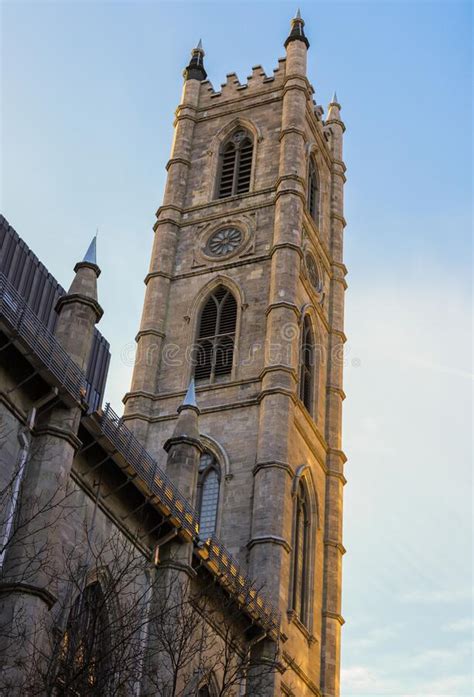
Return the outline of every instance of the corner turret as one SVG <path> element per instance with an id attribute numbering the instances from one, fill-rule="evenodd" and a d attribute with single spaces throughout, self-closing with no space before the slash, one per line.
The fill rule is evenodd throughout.
<path id="1" fill-rule="evenodd" d="M 55 334 L 63 347 L 82 370 L 87 368 L 95 324 L 102 318 L 103 311 L 98 301 L 97 288 L 97 279 L 101 272 L 96 260 L 96 237 L 94 237 L 90 244 L 82 261 L 78 262 L 74 268 L 75 276 L 67 293 L 59 299 L 56 305 L 56 310 L 59 315 L 55 330 Z"/>
<path id="2" fill-rule="evenodd" d="M 190 503 L 195 504 L 195 499 L 200 458 L 203 451 L 199 433 L 199 416 L 200 412 L 196 402 L 194 380 L 192 378 L 183 402 L 178 408 L 178 419 L 172 436 L 164 443 L 164 449 L 168 454 L 166 471 L 173 482 Z"/>
<path id="3" fill-rule="evenodd" d="M 207 74 L 205 70 L 203 61 L 205 53 L 202 46 L 202 41 L 199 39 L 198 45 L 192 50 L 190 62 L 183 72 L 183 77 L 187 80 L 191 80 L 193 79 L 201 81 L 205 80 L 207 78 Z"/>
<path id="4" fill-rule="evenodd" d="M 305 44 L 308 49 L 310 45 L 309 41 L 305 35 L 304 31 L 304 27 L 305 23 L 301 16 L 299 8 L 295 17 L 291 21 L 291 31 L 284 44 L 284 47 L 287 48 L 290 43 L 294 41 L 301 41 Z"/>

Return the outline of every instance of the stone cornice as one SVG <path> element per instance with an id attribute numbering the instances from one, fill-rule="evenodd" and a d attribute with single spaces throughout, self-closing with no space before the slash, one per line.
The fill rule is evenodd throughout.
<path id="1" fill-rule="evenodd" d="M 197 575 L 197 572 L 192 568 L 190 564 L 186 564 L 175 560 L 170 560 L 166 559 L 168 560 L 159 561 L 157 565 L 162 569 L 171 569 L 177 571 L 184 572 L 190 579 L 194 579 Z"/>
<path id="2" fill-rule="evenodd" d="M 198 123 L 199 119 L 198 117 L 192 114 L 181 113 L 177 115 L 176 115 L 173 122 L 173 127 L 176 128 L 177 124 L 181 121 L 190 121 L 194 124 Z"/>
<path id="3" fill-rule="evenodd" d="M 340 480 L 344 487 L 347 482 L 347 481 L 345 477 L 341 472 L 328 468 L 326 473 L 328 474 L 326 475 Z"/>
<path id="4" fill-rule="evenodd" d="M 346 549 L 340 541 L 327 538 L 325 539 L 324 540 L 324 545 L 326 546 L 335 547 L 343 556 L 346 552 Z"/>
<path id="5" fill-rule="evenodd" d="M 347 457 L 343 451 L 341 449 L 335 448 L 330 447 L 329 449 L 328 447 L 328 455 L 333 456 L 341 460 L 342 464 L 345 464 L 347 461 Z"/>
<path id="6" fill-rule="evenodd" d="M 268 89 L 246 93 L 242 91 L 236 96 L 229 99 L 222 98 L 222 92 L 215 93 L 211 98 L 217 100 L 213 103 L 209 101 L 198 108 L 198 121 L 208 121 L 213 118 L 217 118 L 228 115 L 233 115 L 242 111 L 246 111 L 254 106 L 261 106 L 270 104 L 276 102 L 281 102 L 283 98 L 283 86 L 281 85 L 275 87 L 273 83 L 268 83 L 272 86 Z M 247 103 L 251 100 L 256 100 L 256 105 Z M 202 111 L 203 115 L 199 115 Z M 262 95 L 265 98 L 261 99 Z"/>
<path id="7" fill-rule="evenodd" d="M 166 273 L 162 271 L 152 271 L 154 272 L 150 272 L 145 276 L 144 281 L 145 285 L 147 285 L 149 281 L 153 278 L 161 277 L 171 281 L 174 277 L 170 274 Z"/>
<path id="8" fill-rule="evenodd" d="M 252 470 L 254 476 L 260 471 L 266 469 L 281 469 L 287 473 L 292 480 L 294 476 L 293 468 L 289 465 L 291 464 L 282 461 L 278 461 L 265 461 L 256 463 L 256 464 Z"/>
<path id="9" fill-rule="evenodd" d="M 76 451 L 82 446 L 82 442 L 72 430 L 63 429 L 53 425 L 45 424 L 34 427 L 33 431 L 33 435 L 37 437 L 45 435 L 49 435 L 65 441 Z"/>
<path id="10" fill-rule="evenodd" d="M 280 141 L 288 134 L 294 133 L 300 136 L 304 139 L 305 143 L 307 142 L 307 137 L 305 131 L 302 129 L 297 128 L 297 127 L 290 126 L 285 128 L 280 131 L 279 140 Z"/>
<path id="11" fill-rule="evenodd" d="M 306 189 L 305 181 L 302 177 L 297 174 L 293 174 L 289 173 L 290 174 L 285 174 L 279 175 L 276 181 L 276 185 L 277 191 L 282 191 L 285 189 L 280 188 L 280 184 L 288 181 L 295 182 L 301 186 L 306 201 L 305 187 Z M 296 192 L 297 190 L 291 187 L 284 190 L 288 191 Z"/>
<path id="12" fill-rule="evenodd" d="M 96 316 L 96 322 L 99 322 L 104 312 L 97 300 L 79 293 L 69 293 L 60 297 L 57 302 L 55 308 L 58 313 L 64 305 L 78 303 L 92 308 Z"/>
<path id="13" fill-rule="evenodd" d="M 294 82 L 289 84 L 287 80 L 283 88 L 283 97 L 285 97 L 288 92 L 295 91 L 299 91 L 303 93 L 307 99 L 311 99 L 312 95 L 308 89 L 307 85 L 301 85 Z M 289 80 L 294 80 L 295 78 L 300 76 L 295 75 L 289 77 Z"/>
<path id="14" fill-rule="evenodd" d="M 192 446 L 199 450 L 202 454 L 204 452 L 204 448 L 200 440 L 187 436 L 175 436 L 166 440 L 163 446 L 164 449 L 167 453 L 174 446 L 183 444 Z"/>
<path id="15" fill-rule="evenodd" d="M 345 344 L 347 340 L 347 337 L 344 332 L 335 328 L 331 328 L 330 330 L 330 334 L 339 337 L 342 343 Z"/>
<path id="16" fill-rule="evenodd" d="M 346 227 L 347 223 L 345 219 L 342 215 L 335 211 L 330 211 L 330 218 L 336 220 L 338 220 L 342 224 L 344 228 Z"/>
<path id="17" fill-rule="evenodd" d="M 251 191 L 247 193 L 229 197 L 222 199 L 214 199 L 182 210 L 183 215 L 186 215 L 186 220 L 181 220 L 180 227 L 199 224 L 222 218 L 222 215 L 230 215 L 225 205 L 231 202 L 248 202 L 247 204 L 239 207 L 232 211 L 232 215 L 237 216 L 241 214 L 272 206 L 274 203 L 275 186 Z M 220 207 L 221 209 L 206 216 L 201 213 L 207 209 L 214 209 Z M 272 198 L 262 201 L 258 201 L 258 197 L 264 196 L 272 193 Z M 199 216 L 197 220 L 189 218 L 194 212 Z M 257 199 L 257 203 L 252 203 L 252 199 Z"/>
<path id="18" fill-rule="evenodd" d="M 294 251 L 299 255 L 302 260 L 303 256 L 303 253 L 300 245 L 290 242 L 284 242 L 273 245 L 270 252 L 270 256 L 273 256 L 274 253 L 280 249 L 290 249 Z"/>
<path id="19" fill-rule="evenodd" d="M 293 391 L 285 387 L 280 386 L 278 387 L 274 387 L 270 388 L 262 389 L 256 401 L 260 404 L 268 395 L 274 395 L 276 394 L 290 398 L 294 402 L 296 398 Z"/>
<path id="20" fill-rule="evenodd" d="M 161 217 L 157 219 L 153 227 L 155 234 L 157 234 L 161 227 L 165 225 L 171 225 L 176 228 L 180 228 L 181 224 L 181 218 L 177 219 L 170 217 Z"/>
<path id="21" fill-rule="evenodd" d="M 306 202 L 306 196 L 304 192 L 298 191 L 294 189 L 281 189 L 276 192 L 275 197 L 275 204 L 277 200 L 277 199 L 285 195 L 291 195 L 298 196 L 302 201 L 304 205 Z"/>
<path id="22" fill-rule="evenodd" d="M 265 311 L 265 315 L 268 316 L 273 310 L 278 309 L 288 309 L 295 313 L 298 320 L 299 320 L 301 316 L 301 312 L 297 305 L 293 303 L 286 301 L 281 301 L 279 302 L 272 303 L 267 306 Z"/>
<path id="23" fill-rule="evenodd" d="M 188 167 L 192 166 L 191 165 L 191 160 L 181 157 L 172 157 L 174 158 L 170 158 L 165 166 L 166 171 L 169 171 L 169 169 L 172 165 L 177 164 L 182 164 Z"/>
<path id="24" fill-rule="evenodd" d="M 172 400 L 175 404 L 176 400 L 182 400 L 186 393 L 186 389 L 184 390 L 177 390 L 158 394 L 144 391 L 128 392 L 126 395 L 127 398 L 136 397 L 143 397 L 155 401 Z M 225 389 L 243 385 L 256 384 L 260 384 L 260 377 L 247 379 L 230 381 L 225 383 L 220 383 L 201 385 L 196 385 L 196 393 L 200 394 L 207 391 L 212 391 Z M 174 410 L 170 417 L 176 417 L 176 413 Z"/>
<path id="25" fill-rule="evenodd" d="M 335 261 L 333 261 L 332 264 L 332 266 L 341 270 L 345 277 L 346 274 L 347 276 L 348 271 L 347 268 L 344 263 Z"/>
<path id="26" fill-rule="evenodd" d="M 333 612 L 327 610 L 323 610 L 322 615 L 326 618 L 332 619 L 338 621 L 341 626 L 344 625 L 345 621 L 341 614 Z"/>
<path id="27" fill-rule="evenodd" d="M 342 399 L 340 400 L 345 400 L 346 396 L 346 395 L 342 388 L 338 386 L 330 384 L 326 386 L 326 391 L 329 393 L 333 393 L 337 395 Z"/>
<path id="28" fill-rule="evenodd" d="M 200 408 L 200 412 L 202 415 L 231 410 L 236 409 L 247 408 L 251 406 L 257 406 L 259 402 L 258 396 L 254 398 L 245 400 L 238 402 L 231 402 L 223 404 L 218 404 L 211 407 L 206 407 Z M 136 412 L 132 412 L 126 414 L 122 417 L 124 421 L 136 419 L 149 423 L 155 423 L 167 421 L 177 418 L 177 413 L 156 416 L 146 415 Z M 130 393 L 126 394 L 127 400 L 130 399 Z M 155 396 L 150 400 L 155 401 Z"/>
<path id="29" fill-rule="evenodd" d="M 270 255 L 266 255 L 252 256 L 250 255 L 245 258 L 235 258 L 228 261 L 224 261 L 220 263 L 216 263 L 212 266 L 201 266 L 191 271 L 184 273 L 175 275 L 171 280 L 174 281 L 207 274 L 215 274 L 217 270 L 222 271 L 228 269 L 262 262 L 270 260 Z"/>
<path id="30" fill-rule="evenodd" d="M 39 598 L 47 605 L 48 609 L 52 608 L 58 599 L 48 590 L 34 585 L 19 582 L 17 583 L 14 582 L 10 583 L 0 583 L 0 595 L 5 594 L 26 594 L 35 596 Z"/>
<path id="31" fill-rule="evenodd" d="M 266 374 L 274 372 L 284 372 L 290 375 L 297 384 L 298 380 L 298 375 L 296 370 L 285 364 L 277 364 L 273 365 L 264 367 L 259 376 L 262 381 Z"/>
<path id="32" fill-rule="evenodd" d="M 340 126 L 342 130 L 343 134 L 344 133 L 346 129 L 345 125 L 341 120 L 337 119 L 333 119 L 325 121 L 325 125 L 329 126 L 330 125 L 335 124 Z"/>
<path id="33" fill-rule="evenodd" d="M 283 538 L 278 536 L 270 535 L 266 535 L 264 536 L 258 536 L 251 538 L 247 544 L 247 547 L 250 551 L 254 546 L 262 544 L 272 544 L 283 547 L 287 553 L 291 553 L 291 547 L 289 543 Z"/>
<path id="34" fill-rule="evenodd" d="M 144 330 L 140 330 L 137 334 L 134 341 L 138 342 L 142 337 L 151 335 L 157 337 L 163 340 L 166 336 L 165 332 L 160 331 L 153 329 L 146 329 Z"/>

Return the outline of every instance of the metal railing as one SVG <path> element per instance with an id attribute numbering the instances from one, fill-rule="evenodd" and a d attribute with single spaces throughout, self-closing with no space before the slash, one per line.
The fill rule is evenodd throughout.
<path id="1" fill-rule="evenodd" d="M 20 337 L 32 355 L 39 359 L 43 366 L 52 373 L 59 386 L 61 386 L 79 403 L 83 402 L 87 387 L 87 383 L 85 375 L 71 358 L 54 335 L 45 326 L 42 322 L 29 307 L 3 273 L 0 273 L 0 316 L 7 324 L 14 334 Z"/>
<path id="2" fill-rule="evenodd" d="M 117 415 L 108 402 L 100 416 L 100 421 L 103 432 L 113 444 L 117 450 L 146 484 L 151 493 L 157 496 L 159 500 L 169 510 L 172 517 L 176 518 L 179 523 L 190 535 L 193 539 L 197 539 L 199 518 L 195 510 L 161 469 L 153 458 L 125 424 L 122 418 Z"/>
<path id="3" fill-rule="evenodd" d="M 278 634 L 280 623 L 280 614 L 275 608 L 255 586 L 246 574 L 242 570 L 239 564 L 230 554 L 222 543 L 214 535 L 200 543 L 199 553 L 202 558 L 207 559 L 207 564 L 219 578 L 222 584 L 254 618 L 258 619 L 260 623 L 267 631 Z"/>
<path id="4" fill-rule="evenodd" d="M 169 515 L 177 521 L 190 535 L 197 547 L 199 556 L 227 590 L 267 631 L 278 633 L 280 621 L 279 614 L 245 574 L 238 563 L 215 536 L 205 539 L 199 538 L 199 517 L 196 511 L 188 502 L 126 425 L 120 417 L 111 408 L 110 404 L 106 404 L 104 411 L 99 414 L 102 431 L 122 456 L 147 485 L 150 491 L 169 511 Z"/>
<path id="5" fill-rule="evenodd" d="M 219 581 L 247 612 L 268 631 L 278 633 L 279 616 L 274 608 L 255 587 L 222 543 L 214 536 L 204 540 L 199 537 L 199 518 L 197 513 L 130 430 L 108 403 L 103 411 L 97 412 L 102 431 L 126 461 L 144 482 L 164 513 L 185 530 L 196 545 L 200 558 L 215 575 Z M 64 388 L 75 401 L 83 403 L 87 385 L 86 377 L 54 336 L 28 306 L 5 276 L 0 271 L 0 316 L 14 334 L 20 337 L 29 350 L 54 377 L 58 384 Z"/>

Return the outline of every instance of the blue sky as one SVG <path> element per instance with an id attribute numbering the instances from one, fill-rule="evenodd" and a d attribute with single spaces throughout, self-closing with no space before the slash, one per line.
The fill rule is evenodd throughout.
<path id="1" fill-rule="evenodd" d="M 348 268 L 345 449 L 348 454 L 344 541 L 348 550 L 344 565 L 343 697 L 387 695 L 445 695 L 451 697 L 471 694 L 470 639 L 472 635 L 471 418 L 471 142 L 472 96 L 471 79 L 472 7 L 464 2 L 301 2 L 310 42 L 309 73 L 319 103 L 325 106 L 336 87 L 347 127 L 345 153 L 348 168 L 345 257 Z M 271 71 L 281 55 L 294 5 L 286 2 L 62 2 L 3 2 L 1 9 L 2 68 L 1 97 L 2 156 L 1 210 L 62 284 L 69 285 L 73 267 L 99 226 L 100 298 L 106 312 L 100 327 L 111 343 L 113 355 L 107 395 L 117 410 L 130 381 L 130 354 L 139 321 L 155 211 L 160 204 L 172 134 L 173 112 L 180 98 L 181 74 L 192 46 L 202 37 L 209 77 L 216 87 L 234 70 L 244 80 L 256 63 Z"/>

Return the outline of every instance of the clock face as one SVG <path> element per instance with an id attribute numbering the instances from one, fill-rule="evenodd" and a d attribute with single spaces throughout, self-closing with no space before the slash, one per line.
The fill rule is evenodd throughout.
<path id="1" fill-rule="evenodd" d="M 311 284 L 316 291 L 320 292 L 322 288 L 322 284 L 317 264 L 313 256 L 309 252 L 305 256 L 305 261 L 307 273 L 309 279 Z"/>
<path id="2" fill-rule="evenodd" d="M 242 232 L 236 228 L 230 227 L 221 229 L 211 235 L 207 242 L 205 252 L 211 256 L 217 256 L 215 257 L 225 256 L 233 252 L 241 245 L 242 239 Z"/>

